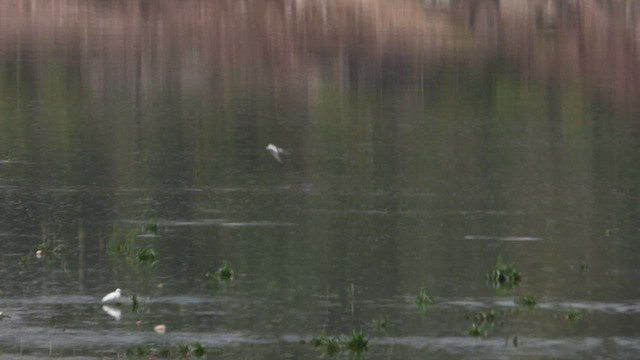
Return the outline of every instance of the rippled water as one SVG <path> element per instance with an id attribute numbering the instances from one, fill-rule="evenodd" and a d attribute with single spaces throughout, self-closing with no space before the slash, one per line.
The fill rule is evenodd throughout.
<path id="1" fill-rule="evenodd" d="M 361 330 L 369 340 L 367 359 L 477 358 L 484 359 L 634 359 L 640 354 L 640 262 L 640 190 L 637 60 L 634 52 L 640 8 L 629 1 L 492 1 L 361 3 L 195 1 L 153 3 L 53 0 L 46 5 L 12 0 L 0 3 L 0 310 L 0 358 L 132 358 L 145 345 L 158 357 L 168 348 L 176 358 L 179 344 L 202 344 L 209 358 L 240 359 L 320 358 L 311 340 L 320 334 L 343 337 Z M 493 288 L 486 279 L 499 257 L 516 267 L 523 278 L 514 289 Z M 122 304 L 101 305 L 100 298 L 118 287 L 123 291 Z M 264 147 L 271 142 L 290 151 L 279 164 Z M 211 280 L 225 263 L 234 271 L 229 282 Z M 516 305 L 524 295 L 533 295 L 538 304 L 530 310 Z M 434 301 L 423 309 L 415 301 L 423 288 Z M 166 334 L 153 332 L 157 324 L 166 324 Z M 479 337 L 470 336 L 473 322 L 480 328 Z M 139 261 L 141 249 L 155 258 Z M 495 322 L 478 319 L 489 314 L 498 316 Z"/>

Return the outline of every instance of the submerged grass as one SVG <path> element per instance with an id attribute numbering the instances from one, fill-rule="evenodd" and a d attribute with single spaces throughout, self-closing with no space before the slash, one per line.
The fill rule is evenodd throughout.
<path id="1" fill-rule="evenodd" d="M 389 323 L 387 315 L 383 318 L 379 318 L 372 321 L 374 328 L 379 332 L 387 332 Z"/>
<path id="2" fill-rule="evenodd" d="M 111 253 L 119 256 L 125 259 L 130 263 L 137 266 L 153 266 L 157 264 L 159 260 L 158 254 L 156 250 L 150 247 L 140 247 L 136 245 L 137 238 L 139 234 L 138 230 L 131 230 L 127 231 L 121 227 L 114 225 L 110 240 L 108 244 L 108 248 Z"/>
<path id="3" fill-rule="evenodd" d="M 492 309 L 488 311 L 479 311 L 470 316 L 467 316 L 467 320 L 471 320 L 475 324 L 481 324 L 479 325 L 486 324 L 495 325 L 499 321 L 500 321 L 503 316 L 503 312 Z"/>
<path id="4" fill-rule="evenodd" d="M 470 336 L 475 337 L 479 337 L 483 335 L 483 330 L 482 326 L 475 323 L 472 323 L 470 327 L 468 328 L 467 333 Z"/>
<path id="5" fill-rule="evenodd" d="M 434 303 L 433 299 L 427 292 L 426 288 L 423 286 L 420 290 L 417 296 L 415 301 L 418 306 L 422 308 L 422 310 L 425 310 L 427 306 L 431 305 Z"/>
<path id="6" fill-rule="evenodd" d="M 351 335 L 347 337 L 344 341 L 345 346 L 348 351 L 353 355 L 359 356 L 368 350 L 368 340 L 362 331 L 354 331 Z"/>
<path id="7" fill-rule="evenodd" d="M 201 344 L 196 342 L 191 344 L 181 343 L 174 346 L 170 345 L 139 344 L 137 345 L 131 346 L 124 351 L 127 357 L 147 359 L 165 358 L 170 359 L 177 359 L 200 358 L 204 356 L 206 352 L 205 347 Z"/>
<path id="8" fill-rule="evenodd" d="M 531 294 L 527 294 L 514 301 L 514 302 L 518 307 L 528 309 L 532 309 L 536 307 L 537 305 L 537 300 L 535 296 Z"/>
<path id="9" fill-rule="evenodd" d="M 579 321 L 583 319 L 583 314 L 580 312 L 572 308 L 570 308 L 565 315 L 565 319 L 570 322 L 575 322 Z"/>
<path id="10" fill-rule="evenodd" d="M 311 342 L 315 349 L 319 349 L 322 354 L 326 356 L 333 357 L 337 355 L 342 351 L 346 351 L 353 357 L 361 357 L 368 349 L 368 344 L 369 340 L 362 331 L 353 331 L 352 335 L 343 335 L 339 338 L 327 335 L 323 333 L 313 338 Z"/>
<path id="11" fill-rule="evenodd" d="M 323 355 L 327 356 L 332 357 L 336 355 L 340 352 L 340 343 L 338 339 L 334 337 L 328 336 L 322 332 L 321 334 L 317 336 L 312 339 L 312 344 L 315 348 L 320 350 Z"/>

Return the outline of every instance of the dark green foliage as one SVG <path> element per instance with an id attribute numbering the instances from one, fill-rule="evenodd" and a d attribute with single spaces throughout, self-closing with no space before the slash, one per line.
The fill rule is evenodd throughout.
<path id="1" fill-rule="evenodd" d="M 126 354 L 128 357 L 150 359 L 150 358 L 185 359 L 191 358 L 193 357 L 200 358 L 204 356 L 206 351 L 203 345 L 199 343 L 187 344 L 182 343 L 175 346 L 169 345 L 156 346 L 156 345 L 141 344 L 130 347 L 126 349 Z"/>
<path id="2" fill-rule="evenodd" d="M 155 221 L 148 223 L 145 227 L 145 232 L 153 234 L 157 234 L 158 230 L 157 220 L 153 220 Z"/>
<path id="3" fill-rule="evenodd" d="M 212 288 L 212 292 L 215 294 L 219 289 L 221 285 L 228 284 L 233 278 L 234 272 L 229 265 L 225 262 L 215 273 L 206 273 L 205 276 L 210 279 Z"/>
<path id="4" fill-rule="evenodd" d="M 311 343 L 315 348 L 320 350 L 323 355 L 332 357 L 337 355 L 343 349 L 348 352 L 354 357 L 358 357 L 368 350 L 368 338 L 364 335 L 362 331 L 354 331 L 350 336 L 343 335 L 340 340 L 334 337 L 328 336 L 323 333 L 312 339 Z"/>
<path id="5" fill-rule="evenodd" d="M 534 309 L 537 304 L 537 300 L 535 296 L 531 294 L 530 294 L 523 296 L 515 301 L 515 304 L 520 307 L 528 309 Z"/>
<path id="6" fill-rule="evenodd" d="M 493 270 L 489 271 L 486 276 L 487 279 L 487 283 L 496 288 L 511 289 L 519 284 L 521 277 L 518 270 L 516 269 L 514 265 L 504 263 L 503 258 L 499 256 Z"/>
<path id="7" fill-rule="evenodd" d="M 483 331 L 482 327 L 475 323 L 473 323 L 469 328 L 467 331 L 468 335 L 474 337 L 478 337 L 482 336 Z"/>
<path id="8" fill-rule="evenodd" d="M 337 355 L 340 351 L 340 344 L 338 340 L 334 337 L 327 336 L 327 335 L 323 333 L 313 338 L 311 342 L 315 349 L 319 349 L 324 355 L 331 357 Z"/>
<path id="9" fill-rule="evenodd" d="M 151 266 L 155 265 L 158 261 L 158 256 L 156 251 L 152 248 L 143 248 L 138 250 L 136 259 L 138 263 L 142 265 L 147 265 Z"/>
<path id="10" fill-rule="evenodd" d="M 222 267 L 218 269 L 216 273 L 215 273 L 218 279 L 224 281 L 228 281 L 232 279 L 233 277 L 234 272 L 226 262 L 224 262 Z"/>
<path id="11" fill-rule="evenodd" d="M 127 356 L 133 356 L 144 357 L 149 356 L 152 352 L 152 350 L 150 346 L 145 344 L 141 344 L 133 346 L 129 347 L 126 351 Z"/>
<path id="12" fill-rule="evenodd" d="M 203 357 L 206 351 L 203 345 L 199 343 L 194 343 L 193 346 L 192 350 L 192 354 L 197 357 Z"/>
<path id="13" fill-rule="evenodd" d="M 132 294 L 131 298 L 132 302 L 132 311 L 134 312 L 138 312 L 139 308 L 139 303 L 138 298 L 136 294 Z"/>
<path id="14" fill-rule="evenodd" d="M 361 331 L 354 331 L 351 336 L 346 337 L 344 342 L 345 346 L 349 352 L 353 355 L 360 355 L 366 351 L 367 352 L 368 340 Z"/>
<path id="15" fill-rule="evenodd" d="M 179 344 L 177 345 L 178 349 L 178 355 L 182 358 L 188 357 L 190 355 L 191 351 L 189 344 Z"/>

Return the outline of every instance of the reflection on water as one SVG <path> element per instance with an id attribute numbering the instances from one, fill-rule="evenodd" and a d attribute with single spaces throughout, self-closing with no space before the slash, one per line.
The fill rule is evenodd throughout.
<path id="1" fill-rule="evenodd" d="M 142 1 L 0 1 L 0 310 L 11 317 L 0 320 L 0 358 L 64 356 L 115 357 L 140 344 L 201 343 L 213 358 L 312 358 L 319 355 L 307 342 L 321 331 L 334 336 L 362 329 L 370 338 L 369 358 L 589 358 L 633 358 L 640 347 L 637 331 L 640 270 L 637 259 L 640 228 L 640 131 L 635 117 L 640 105 L 637 48 L 640 6 L 632 1 L 583 0 L 437 1 Z M 490 288 L 485 277 L 500 255 L 522 273 L 521 285 L 510 292 Z M 486 335 L 478 339 L 468 336 L 470 314 L 494 309 L 507 313 L 501 325 L 485 328 Z M 119 307 L 103 306 L 99 298 L 118 287 L 141 302 L 135 307 L 130 299 Z M 215 283 L 206 276 L 226 263 L 234 269 L 234 281 Z M 536 309 L 518 312 L 513 301 L 531 293 L 539 300 Z M 421 313 L 414 300 L 424 287 L 436 302 Z M 280 164 L 264 147 L 272 142 L 290 151 Z M 388 329 L 382 333 L 371 324 L 388 317 Z M 581 321 L 568 322 L 568 311 L 580 312 Z M 166 335 L 152 332 L 156 324 L 166 324 Z"/>

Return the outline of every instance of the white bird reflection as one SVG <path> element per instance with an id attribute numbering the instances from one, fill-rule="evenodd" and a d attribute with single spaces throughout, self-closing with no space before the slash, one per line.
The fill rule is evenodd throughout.
<path id="1" fill-rule="evenodd" d="M 101 309 L 107 313 L 107 314 L 111 316 L 116 320 L 120 320 L 122 315 L 122 309 L 116 306 L 107 305 L 103 305 Z"/>

